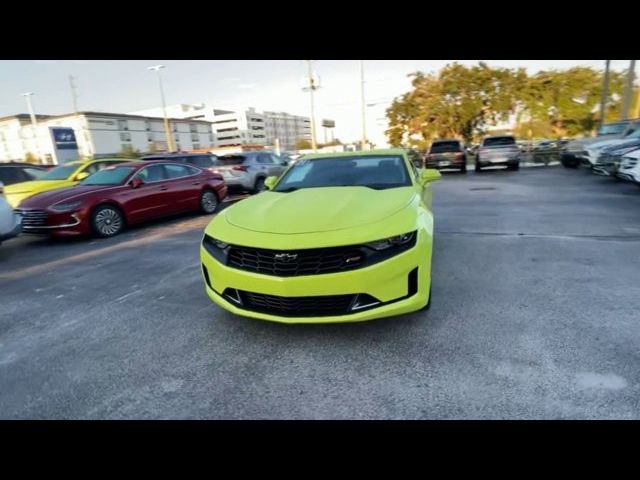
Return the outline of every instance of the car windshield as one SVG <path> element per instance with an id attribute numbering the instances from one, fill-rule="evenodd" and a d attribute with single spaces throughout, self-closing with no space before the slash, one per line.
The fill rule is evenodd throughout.
<path id="1" fill-rule="evenodd" d="M 64 180 L 68 179 L 71 174 L 78 168 L 78 164 L 74 165 L 67 165 L 56 167 L 51 170 L 42 176 L 39 180 Z"/>
<path id="2" fill-rule="evenodd" d="M 287 171 L 273 190 L 279 192 L 284 192 L 307 188 L 346 186 L 359 186 L 377 189 L 382 189 L 409 186 L 411 182 L 402 156 L 372 155 L 370 156 L 358 156 L 299 160 Z"/>
<path id="3" fill-rule="evenodd" d="M 506 137 L 498 137 L 488 138 L 483 141 L 483 146 L 487 147 L 496 146 L 507 146 L 516 144 L 514 137 L 504 136 Z"/>
<path id="4" fill-rule="evenodd" d="M 120 185 L 124 183 L 124 181 L 134 169 L 134 167 L 108 167 L 91 175 L 79 183 L 79 185 Z"/>
<path id="5" fill-rule="evenodd" d="M 435 143 L 431 146 L 430 153 L 440 153 L 457 152 L 461 152 L 460 143 L 456 141 L 451 141 L 447 142 L 441 142 Z"/>
<path id="6" fill-rule="evenodd" d="M 597 134 L 598 136 L 607 135 L 613 135 L 622 134 L 627 127 L 627 123 L 616 123 L 614 124 L 610 124 L 604 125 L 598 130 Z"/>

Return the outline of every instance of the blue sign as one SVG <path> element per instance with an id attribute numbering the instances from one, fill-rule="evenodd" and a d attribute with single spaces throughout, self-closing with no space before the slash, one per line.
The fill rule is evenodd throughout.
<path id="1" fill-rule="evenodd" d="M 75 134 L 72 128 L 62 127 L 53 127 L 51 128 L 56 150 L 78 150 Z"/>

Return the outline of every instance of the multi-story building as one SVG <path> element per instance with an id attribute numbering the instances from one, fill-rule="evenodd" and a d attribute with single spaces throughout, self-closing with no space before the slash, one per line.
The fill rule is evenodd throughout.
<path id="1" fill-rule="evenodd" d="M 309 117 L 299 116 L 283 112 L 268 112 L 258 113 L 254 107 L 228 109 L 206 108 L 204 104 L 191 105 L 187 104 L 166 106 L 167 115 L 179 118 L 200 119 L 210 121 L 212 130 L 215 134 L 217 139 L 217 146 L 268 145 L 274 145 L 276 138 L 279 142 L 281 150 L 293 150 L 298 139 L 311 139 L 311 123 Z M 134 112 L 131 114 L 162 117 L 163 113 L 161 107 Z"/>
<path id="2" fill-rule="evenodd" d="M 311 125 L 310 118 L 308 117 L 294 115 L 283 112 L 272 112 L 264 111 L 267 137 L 273 140 L 278 139 L 282 150 L 293 150 L 297 141 L 301 139 L 311 140 Z"/>
<path id="3" fill-rule="evenodd" d="M 124 151 L 145 152 L 156 150 L 165 150 L 167 146 L 163 119 L 135 115 L 100 112 L 80 112 L 72 114 L 53 116 L 38 115 L 35 129 L 31 124 L 29 116 L 24 114 L 0 118 L 0 161 L 21 160 L 30 156 L 46 163 L 58 163 L 55 154 L 55 147 L 51 140 L 51 127 L 67 127 L 73 129 L 77 143 L 78 155 L 82 158 L 92 158 L 104 156 L 116 155 Z M 216 140 L 210 122 L 192 119 L 170 118 L 169 123 L 174 145 L 177 150 L 189 150 L 215 146 Z"/>

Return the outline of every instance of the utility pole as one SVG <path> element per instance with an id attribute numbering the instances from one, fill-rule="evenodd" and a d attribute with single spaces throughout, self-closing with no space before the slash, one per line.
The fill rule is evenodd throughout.
<path id="1" fill-rule="evenodd" d="M 315 153 L 317 150 L 316 134 L 315 123 L 314 100 L 314 92 L 318 87 L 315 83 L 313 76 L 311 64 L 311 60 L 306 60 L 307 64 L 308 76 L 308 89 L 310 93 L 311 117 L 311 132 L 312 148 Z"/>
<path id="2" fill-rule="evenodd" d="M 73 108 L 73 112 L 77 114 L 78 113 L 77 100 L 77 96 L 76 87 L 74 83 L 74 77 L 71 75 L 69 75 L 69 82 L 71 91 Z"/>
<path id="3" fill-rule="evenodd" d="M 163 65 L 155 65 L 157 66 L 148 67 L 149 70 L 157 71 L 159 84 L 161 98 L 163 115 L 164 119 L 164 125 L 167 144 L 167 148 L 169 152 L 173 152 L 174 150 L 173 140 L 170 131 L 168 117 L 167 117 L 165 100 L 161 75 L 160 70 L 166 67 Z"/>
<path id="4" fill-rule="evenodd" d="M 361 147 L 364 151 L 367 143 L 366 132 L 366 113 L 365 94 L 364 65 L 364 61 L 362 60 L 360 61 L 361 81 L 361 98 L 362 134 Z"/>
<path id="5" fill-rule="evenodd" d="M 629 118 L 629 116 L 633 94 L 633 85 L 635 74 L 635 60 L 630 60 L 630 64 L 629 69 L 627 76 L 627 82 L 624 94 L 622 111 L 621 114 L 621 120 L 625 120 Z"/>
<path id="6" fill-rule="evenodd" d="M 605 119 L 606 104 L 608 99 L 609 80 L 610 60 L 606 60 L 604 77 L 603 84 L 601 103 L 600 110 L 600 116 L 599 129 L 604 125 Z"/>

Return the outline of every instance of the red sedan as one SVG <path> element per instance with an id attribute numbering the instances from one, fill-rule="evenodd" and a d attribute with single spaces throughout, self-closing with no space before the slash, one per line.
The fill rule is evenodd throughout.
<path id="1" fill-rule="evenodd" d="M 63 236 L 94 234 L 101 237 L 110 237 L 119 233 L 125 226 L 160 217 L 191 211 L 200 211 L 210 215 L 227 195 L 227 188 L 221 175 L 189 165 L 167 161 L 145 161 L 119 164 L 97 172 L 75 186 L 38 194 L 23 201 L 16 212 L 22 214 L 23 232 L 28 233 L 46 233 Z"/>

